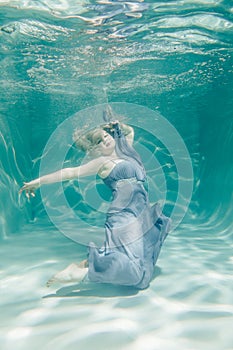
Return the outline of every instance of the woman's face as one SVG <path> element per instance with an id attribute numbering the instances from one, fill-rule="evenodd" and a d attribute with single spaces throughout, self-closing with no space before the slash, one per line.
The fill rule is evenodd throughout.
<path id="1" fill-rule="evenodd" d="M 93 135 L 94 151 L 99 153 L 104 156 L 107 156 L 112 154 L 115 149 L 115 141 L 113 137 L 108 133 L 104 130 L 97 130 Z"/>

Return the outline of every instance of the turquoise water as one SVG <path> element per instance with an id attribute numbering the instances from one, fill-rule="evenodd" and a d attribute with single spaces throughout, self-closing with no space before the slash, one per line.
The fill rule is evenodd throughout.
<path id="1" fill-rule="evenodd" d="M 0 344 L 3 349 L 86 349 L 149 349 L 230 350 L 233 346 L 232 324 L 233 320 L 232 289 L 233 285 L 232 226 L 232 213 L 233 168 L 232 75 L 233 9 L 230 1 L 195 0 L 185 1 L 57 1 L 53 0 L 33 1 L 0 1 L 1 75 L 0 158 L 1 291 L 1 315 Z M 108 102 L 135 106 L 135 120 L 131 117 L 130 122 L 140 126 L 136 131 L 136 141 L 148 135 L 143 131 L 150 129 L 154 113 L 159 113 L 175 128 L 186 145 L 192 162 L 193 174 L 193 190 L 190 205 L 185 217 L 172 232 L 164 244 L 150 288 L 140 292 L 126 288 L 86 284 L 49 289 L 44 286 L 49 277 L 71 262 L 86 258 L 86 247 L 66 237 L 49 219 L 44 208 L 45 201 L 40 194 L 29 203 L 25 198 L 18 199 L 18 191 L 23 182 L 38 175 L 44 148 L 51 134 L 67 119 L 79 112 Z M 174 205 L 179 187 L 175 174 L 176 166 L 166 154 L 166 147 L 157 143 L 154 129 L 150 140 L 138 142 L 152 152 L 153 141 L 159 147 L 156 156 L 160 164 L 164 165 L 167 189 L 160 171 L 150 174 L 156 164 L 146 163 L 151 178 L 152 200 L 160 199 L 165 190 L 169 204 Z M 94 232 L 81 226 L 77 227 L 79 238 L 91 236 L 101 241 L 103 234 L 100 214 L 98 227 Z M 65 185 L 66 196 L 75 207 L 76 183 L 71 186 Z M 63 226 L 74 230 L 73 222 L 63 215 L 59 221 Z M 79 156 L 71 149 L 65 164 L 76 161 Z M 88 111 L 86 121 L 93 120 Z M 58 214 L 64 209 L 58 203 Z"/>

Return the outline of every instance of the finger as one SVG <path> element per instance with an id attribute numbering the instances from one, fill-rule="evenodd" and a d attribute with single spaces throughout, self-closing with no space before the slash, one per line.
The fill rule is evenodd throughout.
<path id="1" fill-rule="evenodd" d="M 25 190 L 25 186 L 23 186 L 20 190 L 19 192 L 21 193 Z"/>

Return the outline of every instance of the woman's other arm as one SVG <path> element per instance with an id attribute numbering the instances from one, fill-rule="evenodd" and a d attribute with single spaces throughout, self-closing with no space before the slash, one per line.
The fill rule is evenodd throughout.
<path id="1" fill-rule="evenodd" d="M 134 130 L 131 126 L 121 123 L 119 124 L 122 131 L 125 136 L 126 139 L 129 144 L 130 145 L 132 146 L 134 139 Z"/>
<path id="2" fill-rule="evenodd" d="M 102 127 L 102 128 L 108 132 L 112 133 L 115 127 L 116 128 L 118 126 L 124 135 L 128 143 L 132 146 L 134 139 L 134 129 L 130 126 L 126 124 L 122 123 L 121 123 L 118 120 L 111 122 Z"/>

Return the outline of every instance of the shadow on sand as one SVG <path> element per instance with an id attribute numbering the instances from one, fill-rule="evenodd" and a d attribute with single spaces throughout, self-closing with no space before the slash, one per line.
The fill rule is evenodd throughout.
<path id="1" fill-rule="evenodd" d="M 140 290 L 136 288 L 129 286 L 121 286 L 109 284 L 102 284 L 94 283 L 87 281 L 83 281 L 83 282 L 73 285 L 66 286 L 59 289 L 53 294 L 48 294 L 42 298 L 68 297 L 88 297 L 92 296 L 101 298 L 125 296 L 132 296 L 138 294 Z M 161 269 L 157 265 L 154 272 L 153 279 L 154 279 L 161 274 Z"/>

